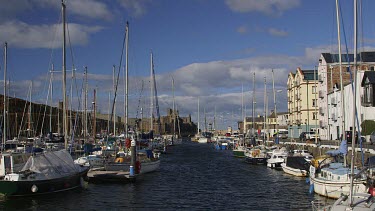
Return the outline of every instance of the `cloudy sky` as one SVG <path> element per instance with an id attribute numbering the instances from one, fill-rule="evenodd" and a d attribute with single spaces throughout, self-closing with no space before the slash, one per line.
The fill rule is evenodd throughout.
<path id="1" fill-rule="evenodd" d="M 141 107 L 145 116 L 150 116 L 150 52 L 153 52 L 160 111 L 163 116 L 173 103 L 172 78 L 174 79 L 175 101 L 181 116 L 192 115 L 193 121 L 197 121 L 198 96 L 200 100 L 201 125 L 205 111 L 208 123 L 212 121 L 216 109 L 216 121 L 218 128 L 235 127 L 235 122 L 241 119 L 242 95 L 244 100 L 244 112 L 248 117 L 251 113 L 252 95 L 256 98 L 256 114 L 264 114 L 265 77 L 268 100 L 268 110 L 274 110 L 272 82 L 272 68 L 274 72 L 275 90 L 282 90 L 277 93 L 276 101 L 279 113 L 287 111 L 286 90 L 287 75 L 300 67 L 304 69 L 314 69 L 322 52 L 337 52 L 337 37 L 335 0 L 303 1 L 299 0 L 108 0 L 66 0 L 68 25 L 67 40 L 67 60 L 69 96 L 76 107 L 81 96 L 83 72 L 85 65 L 88 69 L 89 102 L 92 101 L 93 89 L 97 89 L 98 97 L 97 103 L 100 113 L 108 113 L 109 98 L 113 99 L 113 65 L 115 65 L 115 75 L 121 69 L 117 98 L 117 115 L 124 115 L 124 83 L 123 77 L 124 55 L 119 69 L 120 64 L 126 21 L 129 21 L 129 81 L 130 117 L 141 116 Z M 61 25 L 61 0 L 0 0 L 0 43 L 8 42 L 8 75 L 10 82 L 9 94 L 21 98 L 28 98 L 29 89 L 33 102 L 46 103 L 50 77 L 50 70 L 54 69 L 53 86 L 53 106 L 61 99 L 62 40 Z M 366 0 L 362 4 L 360 30 L 360 47 L 371 49 L 374 43 L 375 30 L 373 26 L 375 1 Z M 349 50 L 353 45 L 353 1 L 342 1 L 342 18 L 346 40 Z M 252 73 L 255 73 L 255 93 L 253 93 Z M 0 66 L 2 75 L 4 68 L 4 62 L 1 58 Z M 75 77 L 71 76 L 71 69 L 75 69 Z"/>

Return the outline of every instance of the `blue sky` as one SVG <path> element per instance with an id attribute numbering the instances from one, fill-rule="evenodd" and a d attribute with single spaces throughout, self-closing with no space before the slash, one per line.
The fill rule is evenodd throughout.
<path id="1" fill-rule="evenodd" d="M 175 100 L 181 116 L 192 115 L 193 120 L 197 122 L 197 98 L 200 97 L 201 118 L 205 109 L 208 120 L 212 122 L 216 106 L 218 128 L 225 128 L 241 118 L 242 85 L 244 89 L 244 98 L 247 116 L 251 115 L 252 85 L 252 73 L 256 73 L 256 114 L 264 114 L 264 77 L 266 77 L 269 100 L 269 110 L 273 109 L 272 76 L 271 69 L 275 72 L 275 89 L 283 91 L 277 95 L 277 103 L 278 111 L 287 111 L 286 90 L 287 74 L 299 67 L 303 69 L 312 69 L 317 65 L 320 52 L 337 52 L 337 33 L 334 0 L 208 0 L 66 0 L 70 44 L 73 48 L 68 48 L 67 67 L 71 70 L 74 58 L 78 90 L 82 85 L 83 66 L 87 66 L 89 74 L 89 98 L 92 99 L 92 89 L 98 88 L 98 108 L 103 113 L 108 113 L 108 96 L 112 86 L 112 65 L 119 66 L 126 21 L 130 23 L 129 56 L 130 116 L 136 116 L 139 101 L 146 117 L 149 101 L 150 50 L 153 51 L 159 98 L 160 112 L 164 115 L 167 108 L 172 106 L 172 98 L 171 77 L 175 80 Z M 56 70 L 61 70 L 61 2 L 57 0 L 0 0 L 0 43 L 8 42 L 8 72 L 11 83 L 10 94 L 26 99 L 31 80 L 33 81 L 32 96 L 33 101 L 43 103 L 47 100 L 48 71 L 53 63 Z M 372 22 L 375 2 L 367 0 L 362 3 L 361 41 L 360 46 L 367 50 L 373 49 L 375 31 Z M 348 46 L 352 49 L 353 1 L 341 1 L 342 12 Z M 54 104 L 61 98 L 61 76 L 56 73 L 54 83 Z M 118 95 L 117 114 L 123 115 L 123 84 L 121 79 Z M 4 61 L 0 61 L 2 75 Z M 142 79 L 144 83 L 144 89 L 141 93 Z"/>

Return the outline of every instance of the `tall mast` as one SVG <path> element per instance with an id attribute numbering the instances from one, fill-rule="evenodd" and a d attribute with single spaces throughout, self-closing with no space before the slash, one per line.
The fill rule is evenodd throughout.
<path id="1" fill-rule="evenodd" d="M 199 96 L 198 99 L 198 113 L 197 117 L 198 119 L 198 123 L 197 127 L 198 127 L 197 133 L 199 134 L 200 126 L 200 109 L 199 100 Z"/>
<path id="2" fill-rule="evenodd" d="M 52 132 L 52 120 L 53 108 L 52 110 L 53 106 L 52 108 L 53 99 L 52 101 L 53 93 L 53 77 L 54 65 L 52 64 L 51 76 L 50 81 L 50 128 L 49 132 Z"/>
<path id="3" fill-rule="evenodd" d="M 274 106 L 274 111 L 276 123 L 276 137 L 274 138 L 278 139 L 278 123 L 277 110 L 276 95 L 274 80 L 274 71 L 272 68 L 272 82 L 273 90 Z"/>
<path id="4" fill-rule="evenodd" d="M 153 55 L 151 50 L 150 63 L 150 90 L 151 88 L 150 93 L 150 106 L 151 104 L 150 111 L 150 129 L 152 132 L 153 128 L 153 80 L 152 76 L 153 72 Z"/>
<path id="5" fill-rule="evenodd" d="M 127 21 L 126 26 L 126 60 L 125 77 L 126 86 L 125 91 L 125 131 L 126 139 L 128 136 L 128 50 L 129 32 L 129 24 Z"/>
<path id="6" fill-rule="evenodd" d="M 114 101 L 113 104 L 114 102 L 113 109 L 114 107 L 113 112 L 113 133 L 115 138 L 116 134 L 116 98 L 114 98 Z M 115 71 L 115 65 L 113 65 L 113 92 L 115 97 L 116 93 L 115 95 L 116 90 L 116 86 Z"/>
<path id="7" fill-rule="evenodd" d="M 172 89 L 173 101 L 172 108 L 173 106 L 172 110 L 173 114 L 172 112 L 173 118 L 172 116 L 173 120 L 173 138 L 175 137 L 176 123 L 175 107 L 175 102 L 174 87 L 174 80 L 172 76 Z"/>
<path id="8" fill-rule="evenodd" d="M 86 139 L 88 132 L 88 126 L 87 128 L 88 123 L 87 106 L 87 101 L 88 89 L 87 66 L 85 66 L 84 75 L 85 84 L 84 91 L 84 141 L 86 141 Z"/>
<path id="9" fill-rule="evenodd" d="M 111 113 L 111 109 L 110 111 L 111 107 L 111 93 L 109 90 L 108 95 L 108 116 L 107 131 L 107 137 L 110 133 L 110 125 Z"/>
<path id="10" fill-rule="evenodd" d="M 352 124 L 352 140 L 351 161 L 351 173 L 352 175 L 350 179 L 350 188 L 349 203 L 352 208 L 353 199 L 352 198 L 353 194 L 353 190 L 354 174 L 353 175 L 354 169 L 354 153 L 356 137 L 355 119 L 356 115 L 356 99 L 357 73 L 357 2 L 358 1 L 354 0 L 354 45 L 353 74 L 353 82 L 354 86 L 353 91 L 353 109 L 352 113 L 353 117 Z"/>
<path id="11" fill-rule="evenodd" d="M 340 78 L 340 82 L 341 98 L 341 111 L 342 115 L 341 122 L 342 120 L 341 127 L 342 125 L 341 131 L 343 139 L 345 136 L 345 113 L 344 109 L 345 109 L 344 105 L 345 101 L 344 96 L 343 75 L 342 68 L 342 63 L 341 44 L 341 37 L 340 32 L 341 34 L 340 27 L 340 18 L 339 4 L 339 0 L 336 0 L 336 17 L 337 23 L 338 41 L 339 59 Z M 344 159 L 345 161 L 347 160 L 345 159 Z"/>
<path id="12" fill-rule="evenodd" d="M 96 132 L 96 89 L 94 89 L 94 93 L 93 108 L 93 128 L 92 132 L 94 140 L 95 142 Z"/>
<path id="13" fill-rule="evenodd" d="M 266 77 L 264 77 L 264 125 L 263 132 L 264 130 L 263 134 L 264 142 L 266 138 L 266 132 L 267 112 L 266 104 L 267 96 L 266 98 L 267 94 L 266 79 Z"/>
<path id="14" fill-rule="evenodd" d="M 242 87 L 241 102 L 241 118 L 243 122 L 244 119 L 244 93 L 243 84 L 242 82 Z"/>
<path id="15" fill-rule="evenodd" d="M 4 47 L 4 85 L 3 102 L 3 148 L 2 148 L 4 151 L 6 141 L 7 139 L 7 117 L 7 99 L 6 95 L 7 91 L 7 54 L 7 42 L 5 42 Z"/>
<path id="16" fill-rule="evenodd" d="M 31 136 L 33 130 L 32 125 L 32 114 L 31 116 L 32 110 L 32 95 L 31 97 L 32 93 L 32 88 L 33 84 L 31 80 L 30 87 L 29 103 L 28 119 L 28 137 L 32 137 Z"/>
<path id="17" fill-rule="evenodd" d="M 68 132 L 67 117 L 67 113 L 66 108 L 67 110 L 66 101 L 66 77 L 66 47 L 65 38 L 66 34 L 65 23 L 65 7 L 64 0 L 62 0 L 62 19 L 63 25 L 62 23 L 63 31 L 63 42 L 62 57 L 63 61 L 62 62 L 63 83 L 63 124 L 65 147 L 66 150 L 68 146 Z"/>
<path id="18" fill-rule="evenodd" d="M 256 104 L 255 99 L 255 71 L 253 74 L 253 89 L 252 104 L 252 135 L 255 136 L 254 126 L 255 122 L 255 116 L 254 118 L 255 112 L 255 102 Z"/>

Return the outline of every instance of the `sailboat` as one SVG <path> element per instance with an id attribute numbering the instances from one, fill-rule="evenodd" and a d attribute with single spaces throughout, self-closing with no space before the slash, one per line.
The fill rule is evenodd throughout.
<path id="1" fill-rule="evenodd" d="M 76 188 L 81 187 L 88 171 L 87 167 L 82 166 L 75 164 L 70 154 L 65 149 L 57 151 L 49 151 L 40 153 L 26 154 L 22 154 L 2 153 L 0 160 L 0 193 L 8 197 L 33 195 L 46 194 L 64 191 Z M 65 5 L 62 1 L 63 39 L 63 74 L 65 74 Z M 4 114 L 7 112 L 6 93 L 6 77 L 7 43 L 5 43 L 5 54 L 4 58 L 5 62 L 4 75 Z M 3 129 L 3 143 L 5 143 L 7 137 L 6 133 L 7 129 L 6 120 L 6 114 L 4 116 Z"/>
<path id="2" fill-rule="evenodd" d="M 137 173 L 139 174 L 143 174 L 153 172 L 158 170 L 160 166 L 160 160 L 158 156 L 154 156 L 154 154 L 151 149 L 146 149 L 148 150 L 137 152 L 136 157 L 137 155 L 138 160 L 136 163 L 136 167 L 138 171 Z M 117 154 L 115 160 L 107 162 L 104 165 L 104 169 L 107 171 L 112 171 L 116 172 L 123 171 L 127 171 L 129 170 L 131 166 L 130 157 L 128 153 L 122 152 Z M 153 57 L 151 52 L 151 72 L 152 82 L 155 83 L 153 64 Z M 152 84 L 151 86 L 151 90 L 155 88 Z M 154 93 L 151 91 L 152 92 L 151 96 Z M 128 32 L 128 28 L 127 26 L 127 30 Z M 127 141 L 129 142 L 129 138 Z"/>
<path id="3" fill-rule="evenodd" d="M 367 168 L 365 168 L 359 172 L 355 172 L 354 165 L 354 153 L 356 138 L 355 134 L 352 138 L 352 149 L 351 153 L 350 176 L 349 181 L 350 181 L 348 193 L 341 194 L 341 196 L 331 205 L 325 207 L 321 210 L 340 211 L 354 210 L 363 211 L 374 211 L 375 209 L 374 186 L 375 188 L 374 178 L 371 178 Z M 353 71 L 353 76 L 352 80 L 353 88 L 353 103 L 352 134 L 356 132 L 355 130 L 357 110 L 357 98 L 356 94 L 357 84 L 357 0 L 354 0 L 354 36 Z M 357 178 L 363 177 L 364 176 L 367 178 L 364 182 L 369 189 L 367 192 L 362 191 L 358 192 L 355 188 L 357 184 L 355 182 Z M 318 210 L 316 207 L 315 202 L 312 202 L 313 210 Z M 338 7 L 338 0 L 336 0 L 336 4 Z M 339 10 L 337 8 L 337 15 Z"/>

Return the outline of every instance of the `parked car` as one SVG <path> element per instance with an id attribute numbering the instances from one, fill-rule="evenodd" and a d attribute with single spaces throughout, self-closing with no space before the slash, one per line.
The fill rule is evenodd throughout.
<path id="1" fill-rule="evenodd" d="M 305 136 L 306 140 L 315 140 L 317 137 L 318 141 L 320 138 L 319 139 L 319 134 L 318 134 L 314 131 L 308 131 L 310 132 L 306 132 Z"/>
<path id="2" fill-rule="evenodd" d="M 282 139 L 287 139 L 288 137 L 288 131 L 279 131 L 278 133 L 278 137 Z"/>

